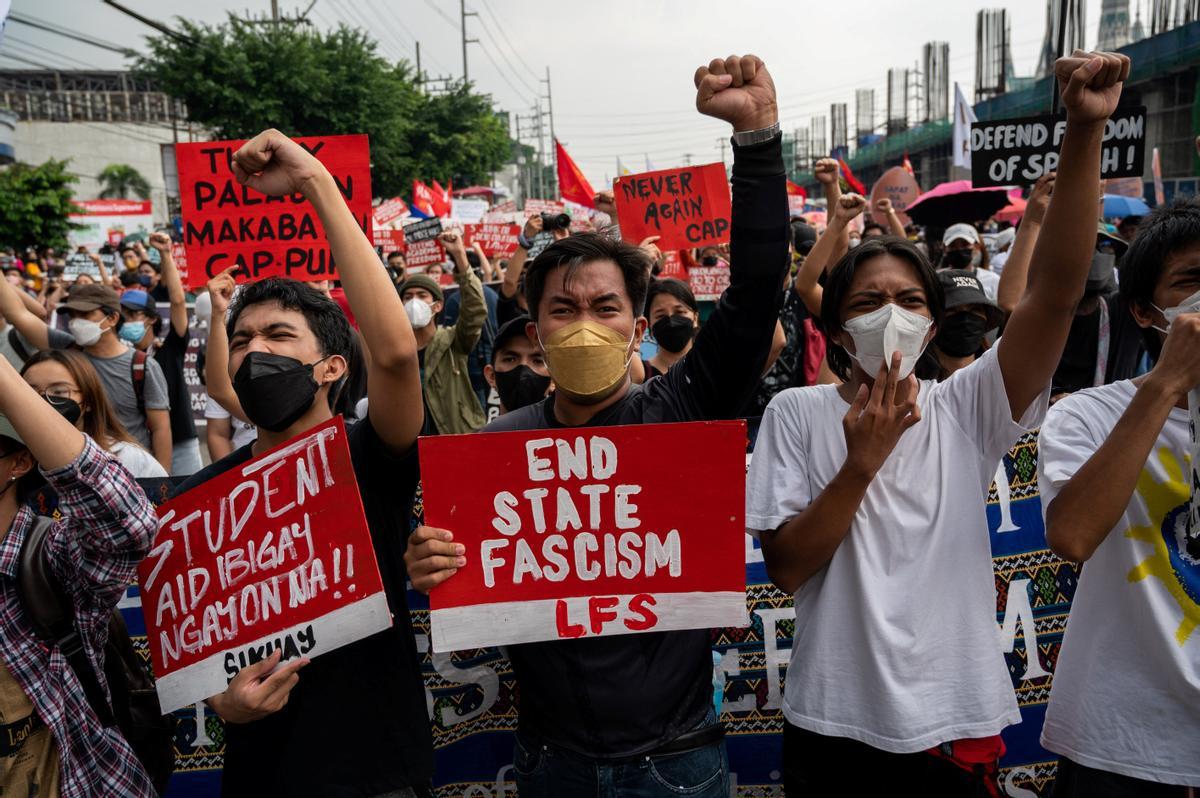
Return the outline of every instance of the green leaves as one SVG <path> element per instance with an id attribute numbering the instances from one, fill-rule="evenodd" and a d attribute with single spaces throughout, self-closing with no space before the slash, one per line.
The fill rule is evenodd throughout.
<path id="1" fill-rule="evenodd" d="M 52 159 L 39 166 L 18 163 L 0 171 L 0 246 L 10 246 L 22 253 L 26 247 L 41 248 L 47 246 L 61 249 L 67 246 L 66 235 L 73 226 L 67 219 L 68 214 L 83 212 L 71 203 L 72 193 L 71 185 L 78 179 L 66 171 L 67 162 Z"/>
<path id="2" fill-rule="evenodd" d="M 508 159 L 510 145 L 506 128 L 494 114 L 489 97 L 473 93 L 469 85 L 459 85 L 443 96 L 426 96 L 419 90 L 409 63 L 391 64 L 377 54 L 374 43 L 361 32 L 344 26 L 327 33 L 296 25 L 253 25 L 232 17 L 223 25 L 213 27 L 181 19 L 179 27 L 192 40 L 191 44 L 165 37 L 147 39 L 147 52 L 138 60 L 135 70 L 187 105 L 190 120 L 211 130 L 215 138 L 247 138 L 271 126 L 289 135 L 320 135 L 365 133 L 370 137 L 373 194 L 386 197 L 409 193 L 413 178 L 451 180 L 461 186 L 483 181 L 490 184 L 490 175 Z"/>
<path id="3" fill-rule="evenodd" d="M 97 178 L 103 186 L 98 198 L 105 199 L 148 199 L 150 195 L 150 187 L 148 182 L 134 167 L 124 164 L 110 164 L 100 171 Z"/>

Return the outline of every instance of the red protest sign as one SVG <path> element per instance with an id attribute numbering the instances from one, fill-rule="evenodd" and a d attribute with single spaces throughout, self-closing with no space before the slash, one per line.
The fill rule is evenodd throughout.
<path id="1" fill-rule="evenodd" d="M 665 630 L 745 625 L 744 510 L 745 427 L 743 422 L 712 422 L 426 437 L 419 441 L 426 518 L 431 526 L 450 529 L 467 550 L 465 566 L 430 593 L 432 649 L 436 652 L 505 644 Z M 462 491 L 462 464 L 485 461 L 490 467 L 472 473 L 471 491 Z M 671 469 L 662 469 L 662 451 L 677 453 Z"/>
<path id="2" fill-rule="evenodd" d="M 385 225 L 410 212 L 408 206 L 403 199 L 399 197 L 389 199 L 385 200 L 373 209 L 373 217 L 376 225 Z"/>
<path id="3" fill-rule="evenodd" d="M 479 243 L 489 258 L 509 258 L 516 254 L 518 246 L 518 236 L 521 229 L 518 225 L 510 224 L 496 224 L 482 223 L 472 232 L 471 241 Z"/>
<path id="4" fill-rule="evenodd" d="M 312 207 L 300 194 L 271 198 L 237 183 L 230 170 L 229 159 L 244 141 L 175 144 L 185 245 L 190 265 L 188 287 L 202 287 L 216 274 L 234 264 L 241 266 L 236 275 L 240 283 L 277 275 L 302 280 L 336 279 L 336 269 L 321 223 Z M 372 219 L 369 146 L 365 134 L 294 139 L 326 166 L 363 231 L 370 237 Z"/>
<path id="5" fill-rule="evenodd" d="M 351 462 L 345 426 L 340 415 L 298 437 L 175 498 L 158 508 L 159 529 L 151 552 L 139 567 L 139 584 L 161 711 L 169 712 L 221 692 L 240 669 L 281 649 L 284 661 L 302 656 L 311 658 L 390 627 L 391 619 Z"/>
<path id="6" fill-rule="evenodd" d="M 660 236 L 656 243 L 660 250 L 693 248 L 724 243 L 730 240 L 731 194 L 723 163 L 636 174 L 618 178 L 614 190 L 619 224 L 623 239 L 636 244 L 651 236 Z"/>
<path id="7" fill-rule="evenodd" d="M 664 251 L 664 259 L 661 271 L 659 275 L 660 278 L 673 278 L 687 281 L 688 277 L 688 270 L 685 266 L 680 255 L 679 251 L 673 250 Z"/>
<path id="8" fill-rule="evenodd" d="M 382 247 L 385 254 L 397 251 L 404 252 L 406 247 L 405 232 L 401 229 L 384 228 L 376 226 L 373 230 L 373 242 L 375 247 Z"/>
<path id="9" fill-rule="evenodd" d="M 533 198 L 525 199 L 523 212 L 526 217 L 541 213 L 556 214 L 566 213 L 566 207 L 564 203 L 557 201 Z"/>
<path id="10" fill-rule="evenodd" d="M 437 239 L 429 239 L 424 241 L 410 242 L 407 246 L 405 260 L 410 270 L 416 268 L 422 269 L 427 266 L 437 263 L 442 263 L 446 261 L 447 257 L 443 247 Z"/>
<path id="11" fill-rule="evenodd" d="M 687 277 L 694 295 L 697 301 L 717 301 L 729 286 L 730 278 L 728 265 L 721 265 L 709 267 L 695 266 L 687 270 Z"/>

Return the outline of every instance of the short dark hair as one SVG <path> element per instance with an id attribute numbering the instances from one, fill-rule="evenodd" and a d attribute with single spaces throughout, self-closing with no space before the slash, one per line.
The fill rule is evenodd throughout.
<path id="1" fill-rule="evenodd" d="M 230 308 L 226 326 L 228 335 L 232 336 L 239 317 L 248 307 L 268 302 L 276 302 L 284 309 L 298 311 L 303 315 L 318 341 L 323 356 L 340 355 L 349 362 L 354 354 L 353 332 L 345 315 L 338 304 L 313 287 L 299 281 L 281 277 L 270 277 L 261 281 L 244 285 L 237 294 Z"/>
<path id="2" fill-rule="evenodd" d="M 634 318 L 641 316 L 644 311 L 652 262 L 648 255 L 640 248 L 600 233 L 582 233 L 551 243 L 524 271 L 524 290 L 530 315 L 535 321 L 549 272 L 561 266 L 566 266 L 565 284 L 579 268 L 595 261 L 611 260 L 620 268 L 631 303 Z"/>
<path id="3" fill-rule="evenodd" d="M 842 329 L 841 303 L 851 286 L 857 268 L 872 259 L 886 254 L 910 263 L 917 272 L 925 292 L 928 308 L 935 324 L 940 326 L 944 317 L 944 291 L 937 273 L 921 250 L 907 240 L 893 236 L 883 236 L 863 240 L 860 245 L 848 251 L 828 275 L 824 284 L 820 316 L 821 325 L 827 338 L 826 359 L 831 371 L 844 381 L 849 380 L 852 372 L 852 362 L 847 352 L 831 339 L 831 333 Z M 936 379 L 940 372 L 938 361 L 931 348 L 927 348 L 917 364 L 915 371 L 919 379 Z"/>
<path id="4" fill-rule="evenodd" d="M 699 307 L 694 295 L 688 284 L 675 278 L 662 278 L 651 282 L 648 289 L 645 302 L 645 313 L 649 312 L 655 298 L 662 293 L 670 296 L 687 306 L 694 312 L 699 313 Z"/>
<path id="5" fill-rule="evenodd" d="M 864 224 L 862 233 L 864 237 L 868 231 L 876 230 L 880 232 L 880 234 L 886 234 L 887 232 L 886 228 L 882 225 L 873 221 L 869 221 Z"/>
<path id="6" fill-rule="evenodd" d="M 1162 275 L 1165 262 L 1175 251 L 1200 242 L 1200 198 L 1185 198 L 1157 208 L 1142 220 L 1138 227 L 1138 233 L 1121 259 L 1118 266 L 1120 295 L 1129 306 L 1148 311 L 1153 301 L 1154 291 Z M 1161 341 L 1154 329 L 1143 329 L 1143 340 L 1149 353 L 1156 360 L 1161 350 Z"/>

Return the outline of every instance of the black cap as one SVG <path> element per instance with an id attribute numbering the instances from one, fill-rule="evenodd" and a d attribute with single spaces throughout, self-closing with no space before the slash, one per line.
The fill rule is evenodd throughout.
<path id="1" fill-rule="evenodd" d="M 500 327 L 493 341 L 492 360 L 493 365 L 498 354 L 505 344 L 513 338 L 525 336 L 527 326 L 531 319 L 528 315 L 521 314 L 511 319 Z"/>
<path id="2" fill-rule="evenodd" d="M 999 327 L 1004 319 L 1004 314 L 997 304 L 987 296 L 980 281 L 970 270 L 947 269 L 937 272 L 944 290 L 945 299 L 944 304 L 946 310 L 964 306 L 977 306 L 985 311 L 989 330 Z"/>
<path id="3" fill-rule="evenodd" d="M 814 245 L 817 239 L 817 232 L 815 228 L 801 220 L 793 220 L 791 224 L 792 228 L 793 242 L 793 247 L 795 251 L 806 256 Z"/>

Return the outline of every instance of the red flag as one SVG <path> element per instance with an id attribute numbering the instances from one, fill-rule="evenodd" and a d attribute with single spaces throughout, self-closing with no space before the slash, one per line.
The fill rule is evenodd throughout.
<path id="1" fill-rule="evenodd" d="M 448 217 L 451 212 L 451 205 L 449 195 L 446 189 L 443 189 L 436 179 L 432 182 L 432 205 L 435 215 L 441 217 Z"/>
<path id="2" fill-rule="evenodd" d="M 559 192 L 562 199 L 571 201 L 594 209 L 594 191 L 582 172 L 571 158 L 558 140 L 555 139 Z"/>
<path id="3" fill-rule="evenodd" d="M 856 178 L 848 165 L 843 159 L 839 158 L 838 162 L 842 175 L 850 188 L 860 195 L 866 196 L 867 192 L 865 186 Z"/>
<path id="4" fill-rule="evenodd" d="M 412 207 L 428 217 L 432 217 L 437 215 L 434 210 L 434 196 L 432 190 L 420 180 L 414 180 L 413 185 Z"/>
<path id="5" fill-rule="evenodd" d="M 910 175 L 914 175 L 914 170 L 906 150 L 903 157 L 902 165 L 906 172 Z"/>
<path id="6" fill-rule="evenodd" d="M 786 182 L 787 188 L 787 192 L 789 196 L 798 196 L 803 200 L 807 200 L 807 192 L 805 188 L 789 180 Z"/>

